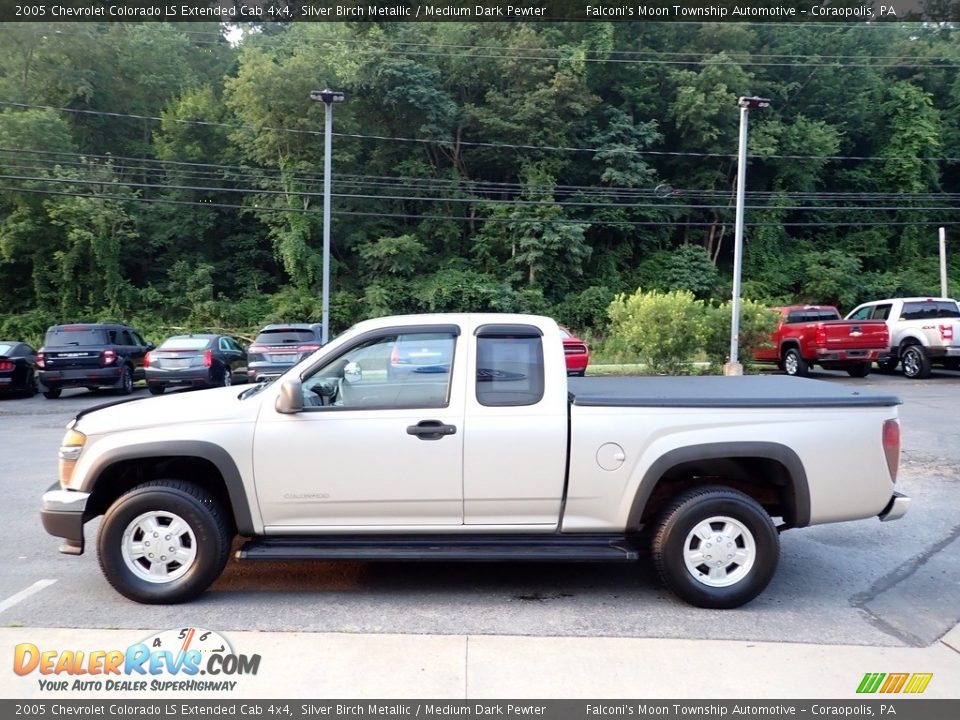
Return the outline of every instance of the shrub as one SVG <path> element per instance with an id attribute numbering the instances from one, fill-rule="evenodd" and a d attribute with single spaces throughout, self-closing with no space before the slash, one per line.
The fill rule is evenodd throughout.
<path id="1" fill-rule="evenodd" d="M 738 354 L 740 363 L 746 367 L 751 364 L 754 351 L 768 345 L 778 322 L 778 314 L 761 303 L 745 299 L 741 301 L 738 340 Z M 728 301 L 718 306 L 708 305 L 705 309 L 706 313 L 704 350 L 709 361 L 715 365 L 723 365 L 729 358 L 732 312 L 732 301 Z"/>
<path id="2" fill-rule="evenodd" d="M 658 291 L 646 293 L 638 289 L 633 295 L 620 294 L 615 297 L 608 310 L 611 321 L 611 335 L 617 338 L 614 345 L 635 353 L 652 373 L 680 374 L 687 371 L 687 363 L 695 358 L 703 344 L 707 329 L 705 307 L 702 301 L 696 300 L 691 292 L 682 290 L 663 293 Z"/>

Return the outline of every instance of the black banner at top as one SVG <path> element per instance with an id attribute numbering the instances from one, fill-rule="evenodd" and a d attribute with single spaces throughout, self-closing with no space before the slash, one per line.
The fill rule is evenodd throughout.
<path id="1" fill-rule="evenodd" d="M 482 21 L 505 22 L 527 21 L 688 22 L 960 22 L 960 0 L 594 0 L 439 0 L 435 2 L 420 2 L 415 0 L 13 0 L 1 0 L 0 5 L 0 22 L 148 22 L 218 21 L 234 23 L 311 21 L 372 22 L 405 21 Z"/>

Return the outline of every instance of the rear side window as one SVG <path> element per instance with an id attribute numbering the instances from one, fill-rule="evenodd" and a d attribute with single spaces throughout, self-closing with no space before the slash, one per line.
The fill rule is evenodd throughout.
<path id="1" fill-rule="evenodd" d="M 101 345 L 105 344 L 104 330 L 100 329 L 78 328 L 65 328 L 63 329 L 52 330 L 47 332 L 44 343 L 47 346 L 86 346 Z"/>
<path id="2" fill-rule="evenodd" d="M 904 303 L 903 309 L 901 313 L 901 320 L 926 320 L 937 319 L 960 318 L 960 310 L 955 302 L 941 301 L 921 301 Z"/>
<path id="3" fill-rule="evenodd" d="M 256 336 L 255 343 L 266 344 L 294 344 L 314 342 L 318 340 L 311 330 L 286 328 L 280 329 L 263 331 Z"/>
<path id="4" fill-rule="evenodd" d="M 544 361 L 541 337 L 537 336 L 515 335 L 516 336 L 499 335 L 489 336 L 480 335 L 477 339 L 477 361 L 476 398 L 481 405 L 497 407 L 534 405 L 544 397 Z"/>
<path id="5" fill-rule="evenodd" d="M 8 344 L 4 344 L 0 343 L 0 356 L 4 356 L 8 355 L 12 351 L 15 346 Z"/>

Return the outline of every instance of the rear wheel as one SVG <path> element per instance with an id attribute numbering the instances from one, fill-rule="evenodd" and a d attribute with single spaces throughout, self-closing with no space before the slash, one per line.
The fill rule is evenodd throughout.
<path id="1" fill-rule="evenodd" d="M 906 377 L 913 379 L 923 379 L 930 376 L 932 367 L 929 356 L 924 348 L 919 345 L 910 345 L 902 350 L 900 354 L 903 372 Z"/>
<path id="2" fill-rule="evenodd" d="M 771 518 L 755 500 L 740 491 L 718 486 L 709 486 L 691 490 L 680 495 L 665 509 L 657 526 L 652 545 L 653 558 L 658 571 L 665 584 L 682 600 L 699 607 L 721 609 L 738 607 L 752 600 L 767 586 L 775 571 L 779 557 L 779 536 Z"/>
<path id="3" fill-rule="evenodd" d="M 783 364 L 784 372 L 788 375 L 802 377 L 807 375 L 809 370 L 809 365 L 803 358 L 797 348 L 789 348 L 784 352 L 783 359 Z"/>
<path id="4" fill-rule="evenodd" d="M 62 388 L 50 388 L 43 392 L 44 397 L 48 399 L 56 399 L 60 397 L 62 392 Z"/>
<path id="5" fill-rule="evenodd" d="M 161 385 L 148 385 L 148 390 L 151 395 L 162 395 L 165 390 L 165 386 Z"/>
<path id="6" fill-rule="evenodd" d="M 141 485 L 123 495 L 110 506 L 99 529 L 97 541 L 101 569 L 112 586 L 125 597 L 142 603 L 163 604 L 184 602 L 202 593 L 218 578 L 227 561 L 233 534 L 226 516 L 219 504 L 208 492 L 191 483 L 175 480 L 160 480 Z"/>
<path id="7" fill-rule="evenodd" d="M 222 373 L 219 385 L 225 387 L 232 386 L 233 380 L 231 370 L 229 366 L 225 366 Z"/>
<path id="8" fill-rule="evenodd" d="M 860 362 L 852 365 L 847 368 L 847 372 L 851 377 L 862 378 L 870 374 L 871 370 L 871 362 Z"/>

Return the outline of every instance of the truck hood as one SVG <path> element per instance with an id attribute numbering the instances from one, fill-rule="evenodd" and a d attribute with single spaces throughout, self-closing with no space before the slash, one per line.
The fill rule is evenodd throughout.
<path id="1" fill-rule="evenodd" d="M 229 387 L 177 393 L 156 397 L 139 398 L 101 405 L 80 413 L 75 421 L 76 429 L 88 435 L 161 426 L 173 423 L 249 422 L 255 420 L 262 399 L 258 396 L 244 401 L 238 397 L 246 388 L 242 386 Z"/>

